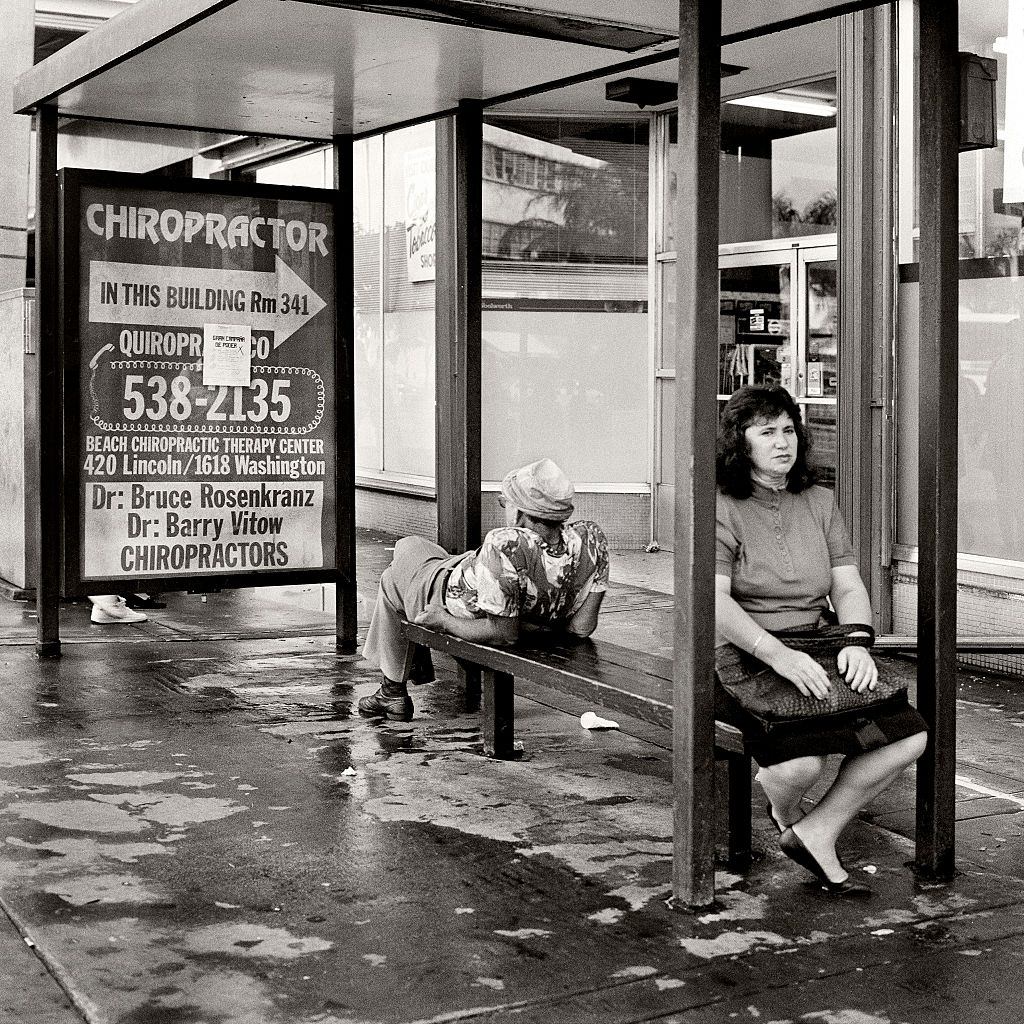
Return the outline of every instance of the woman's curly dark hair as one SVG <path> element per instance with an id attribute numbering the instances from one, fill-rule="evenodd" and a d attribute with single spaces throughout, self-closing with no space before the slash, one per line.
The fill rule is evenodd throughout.
<path id="1" fill-rule="evenodd" d="M 753 424 L 760 422 L 769 422 L 784 414 L 789 416 L 794 425 L 798 441 L 796 459 L 788 475 L 786 487 L 790 492 L 799 493 L 816 483 L 816 474 L 809 464 L 808 457 L 811 440 L 802 420 L 799 407 L 785 388 L 777 385 L 752 385 L 739 388 L 727 401 L 720 418 L 716 454 L 716 476 L 718 487 L 723 493 L 739 499 L 749 498 L 753 491 L 749 453 L 745 430 Z"/>

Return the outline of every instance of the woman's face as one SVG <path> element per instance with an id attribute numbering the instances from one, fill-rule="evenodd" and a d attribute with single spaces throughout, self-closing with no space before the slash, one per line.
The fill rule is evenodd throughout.
<path id="1" fill-rule="evenodd" d="M 798 437 L 791 417 L 785 412 L 773 420 L 757 420 L 744 430 L 751 466 L 756 473 L 775 482 L 783 481 L 796 461 L 798 447 Z"/>

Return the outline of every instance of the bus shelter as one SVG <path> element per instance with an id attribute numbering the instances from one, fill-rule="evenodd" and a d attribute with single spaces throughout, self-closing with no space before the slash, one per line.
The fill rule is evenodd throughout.
<path id="1" fill-rule="evenodd" d="M 707 905 L 714 897 L 713 835 L 714 478 L 720 107 L 723 45 L 882 5 L 870 1 L 786 0 L 769 4 L 721 0 L 656 0 L 618 19 L 592 0 L 434 0 L 398 5 L 326 0 L 142 0 L 21 76 L 14 106 L 35 119 L 39 497 L 38 654 L 59 655 L 58 604 L 69 577 L 61 536 L 71 480 L 64 460 L 62 335 L 77 329 L 61 263 L 57 139 L 63 119 L 101 120 L 129 137 L 141 127 L 226 136 L 261 136 L 330 143 L 334 148 L 336 196 L 351 193 L 353 141 L 396 127 L 438 118 L 436 369 L 438 534 L 445 548 L 463 550 L 478 542 L 480 529 L 481 305 L 480 166 L 484 110 L 573 84 L 626 75 L 669 62 L 677 69 L 679 137 L 676 155 L 678 257 L 676 351 L 676 459 L 674 662 L 674 894 L 681 906 Z M 932 732 L 928 750 L 918 765 L 917 868 L 923 875 L 950 877 L 954 861 L 957 441 L 942 425 L 955 422 L 957 407 L 957 169 L 960 89 L 956 0 L 919 5 L 920 67 L 920 301 L 918 702 Z M 333 269 L 336 455 L 329 481 L 337 501 L 329 577 L 337 582 L 338 647 L 355 650 L 354 479 L 351 403 L 353 323 L 351 246 L 340 244 Z M 281 215 L 245 222 L 253 246 L 265 247 L 268 238 L 314 254 L 322 216 L 296 229 Z M 135 221 L 135 231 L 186 231 L 183 219 Z M 268 415 L 285 410 L 285 383 L 264 396 Z M 159 260 L 133 286 L 162 281 Z M 845 248 L 855 261 L 856 234 L 847 232 Z M 241 418 L 263 415 L 259 408 L 233 410 Z M 310 302 L 293 287 L 295 303 Z"/>

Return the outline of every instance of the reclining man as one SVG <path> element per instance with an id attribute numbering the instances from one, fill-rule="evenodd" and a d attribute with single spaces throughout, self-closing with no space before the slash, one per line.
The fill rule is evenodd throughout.
<path id="1" fill-rule="evenodd" d="M 406 647 L 400 626 L 403 618 L 464 639 L 489 644 L 515 643 L 521 627 L 557 630 L 588 637 L 594 631 L 610 574 L 606 536 L 597 524 L 587 521 L 567 522 L 574 509 L 574 484 L 552 460 L 544 458 L 508 474 L 502 482 L 499 502 L 504 510 L 506 526 L 488 532 L 479 549 L 451 557 L 442 547 L 421 537 L 407 537 L 397 541 L 391 566 L 382 574 L 377 601 L 363 650 L 364 658 L 380 667 L 384 679 L 379 690 L 357 702 L 361 714 L 408 722 L 414 714 L 403 673 Z"/>

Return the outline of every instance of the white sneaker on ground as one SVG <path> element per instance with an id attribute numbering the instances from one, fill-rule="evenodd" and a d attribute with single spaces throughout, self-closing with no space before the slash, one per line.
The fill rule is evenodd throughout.
<path id="1" fill-rule="evenodd" d="M 147 621 L 148 617 L 145 613 L 129 608 L 123 598 L 117 595 L 105 595 L 100 598 L 91 598 L 93 605 L 91 616 L 91 622 L 95 624 L 132 623 Z"/>

